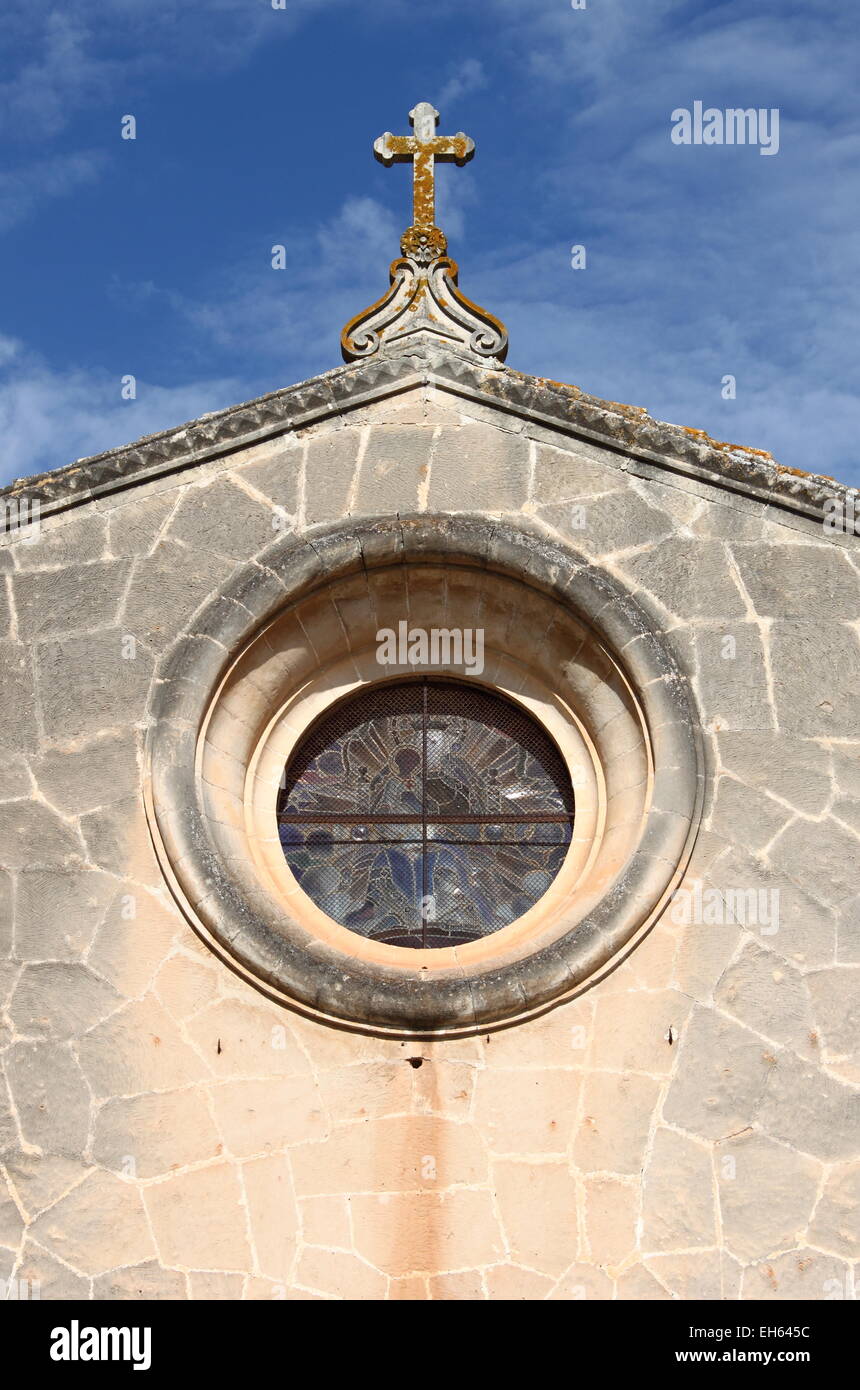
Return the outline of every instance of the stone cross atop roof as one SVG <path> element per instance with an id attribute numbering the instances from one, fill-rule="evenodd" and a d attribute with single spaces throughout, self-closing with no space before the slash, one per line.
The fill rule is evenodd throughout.
<path id="1" fill-rule="evenodd" d="M 439 113 L 430 103 L 421 102 L 408 113 L 415 132 L 413 136 L 395 136 L 388 131 L 374 142 L 374 151 L 378 159 L 389 166 L 394 161 L 411 161 L 413 165 L 413 224 L 403 236 L 419 252 L 425 247 L 433 247 L 437 254 L 444 254 L 447 246 L 444 236 L 435 224 L 435 161 L 439 159 L 463 165 L 472 157 L 475 148 L 474 141 L 463 133 L 448 137 L 436 135 Z"/>
<path id="2" fill-rule="evenodd" d="M 350 321 L 340 335 L 345 361 L 367 358 L 395 346 L 402 351 L 406 340 L 417 341 L 421 335 L 483 360 L 503 361 L 507 351 L 507 333 L 502 323 L 487 311 L 467 300 L 458 289 L 458 265 L 447 256 L 447 239 L 435 222 L 435 164 L 438 159 L 463 165 L 474 155 L 474 141 L 462 132 L 452 136 L 439 136 L 436 131 L 440 113 L 428 102 L 420 102 L 409 113 L 414 134 L 398 137 L 387 131 L 374 142 L 374 153 L 384 163 L 409 162 L 413 163 L 413 221 L 401 237 L 401 257 L 390 266 L 391 289 L 381 299 Z"/>

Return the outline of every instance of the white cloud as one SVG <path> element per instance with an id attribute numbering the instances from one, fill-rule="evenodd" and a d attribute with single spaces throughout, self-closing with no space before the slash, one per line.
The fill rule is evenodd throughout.
<path id="1" fill-rule="evenodd" d="M 100 152 L 83 152 L 41 160 L 10 172 L 0 172 L 0 231 L 4 231 L 27 217 L 35 207 L 45 199 L 64 196 L 84 184 L 92 182 L 99 176 L 106 162 L 105 158 Z"/>
<path id="2" fill-rule="evenodd" d="M 0 487 L 16 479 L 53 468 L 194 418 L 207 411 L 231 404 L 249 394 L 236 379 L 205 379 L 169 388 L 138 380 L 136 401 L 122 401 L 119 381 L 103 371 L 77 369 L 65 372 L 55 370 L 11 340 L 0 336 Z"/>
<path id="3" fill-rule="evenodd" d="M 454 104 L 464 97 L 471 96 L 488 86 L 488 80 L 483 65 L 478 59 L 468 58 L 459 64 L 446 81 L 439 94 L 435 104 L 444 117 L 446 106 Z"/>

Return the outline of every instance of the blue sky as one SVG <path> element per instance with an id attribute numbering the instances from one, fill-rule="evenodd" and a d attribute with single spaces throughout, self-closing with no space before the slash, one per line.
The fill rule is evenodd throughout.
<path id="1" fill-rule="evenodd" d="M 860 484 L 857 404 L 860 18 L 846 0 L 591 0 L 575 11 L 568 0 L 433 0 L 284 0 L 139 0 L 5 0 L 0 82 L 0 440 L 0 482 L 56 466 L 338 366 L 340 327 L 382 292 L 409 213 L 409 172 L 373 160 L 372 140 L 385 130 L 407 132 L 409 107 L 425 99 L 440 107 L 442 132 L 467 131 L 478 145 L 471 165 L 441 169 L 438 213 L 467 294 L 505 320 L 511 336 L 509 364 L 772 453 L 783 463 Z M 700 100 L 708 107 L 779 108 L 780 152 L 764 157 L 756 146 L 677 146 L 670 140 L 671 112 Z M 274 243 L 287 247 L 287 270 L 270 267 Z M 137 140 L 119 138 L 125 114 L 137 118 Z M 137 377 L 137 399 L 121 399 L 121 378 Z M 586 269 L 569 265 L 573 244 L 586 246 Z M 724 376 L 736 377 L 736 399 L 722 399 Z"/>

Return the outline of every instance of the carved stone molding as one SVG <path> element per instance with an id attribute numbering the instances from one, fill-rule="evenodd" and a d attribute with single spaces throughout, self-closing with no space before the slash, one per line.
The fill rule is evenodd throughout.
<path id="1" fill-rule="evenodd" d="M 398 351 L 421 334 L 449 347 L 473 353 L 479 360 L 504 361 L 508 346 L 507 330 L 497 318 L 465 297 L 458 289 L 458 268 L 456 262 L 443 255 L 424 262 L 427 249 L 446 244 L 440 231 L 441 241 L 430 236 L 439 229 L 410 229 L 403 236 L 404 257 L 393 262 L 390 268 L 391 287 L 386 295 L 348 323 L 341 336 L 342 353 L 346 361 L 362 360 L 384 351 Z"/>

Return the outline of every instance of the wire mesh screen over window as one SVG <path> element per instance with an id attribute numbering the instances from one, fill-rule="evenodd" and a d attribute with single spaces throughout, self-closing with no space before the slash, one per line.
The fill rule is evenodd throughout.
<path id="1" fill-rule="evenodd" d="M 394 945 L 434 949 L 488 936 L 518 918 L 544 894 L 561 867 L 571 838 L 574 808 L 571 781 L 557 749 L 538 724 L 509 700 L 460 683 L 424 679 L 376 687 L 340 705 L 314 728 L 289 763 L 277 806 L 280 838 L 288 864 L 305 892 L 324 912 L 355 933 Z"/>

